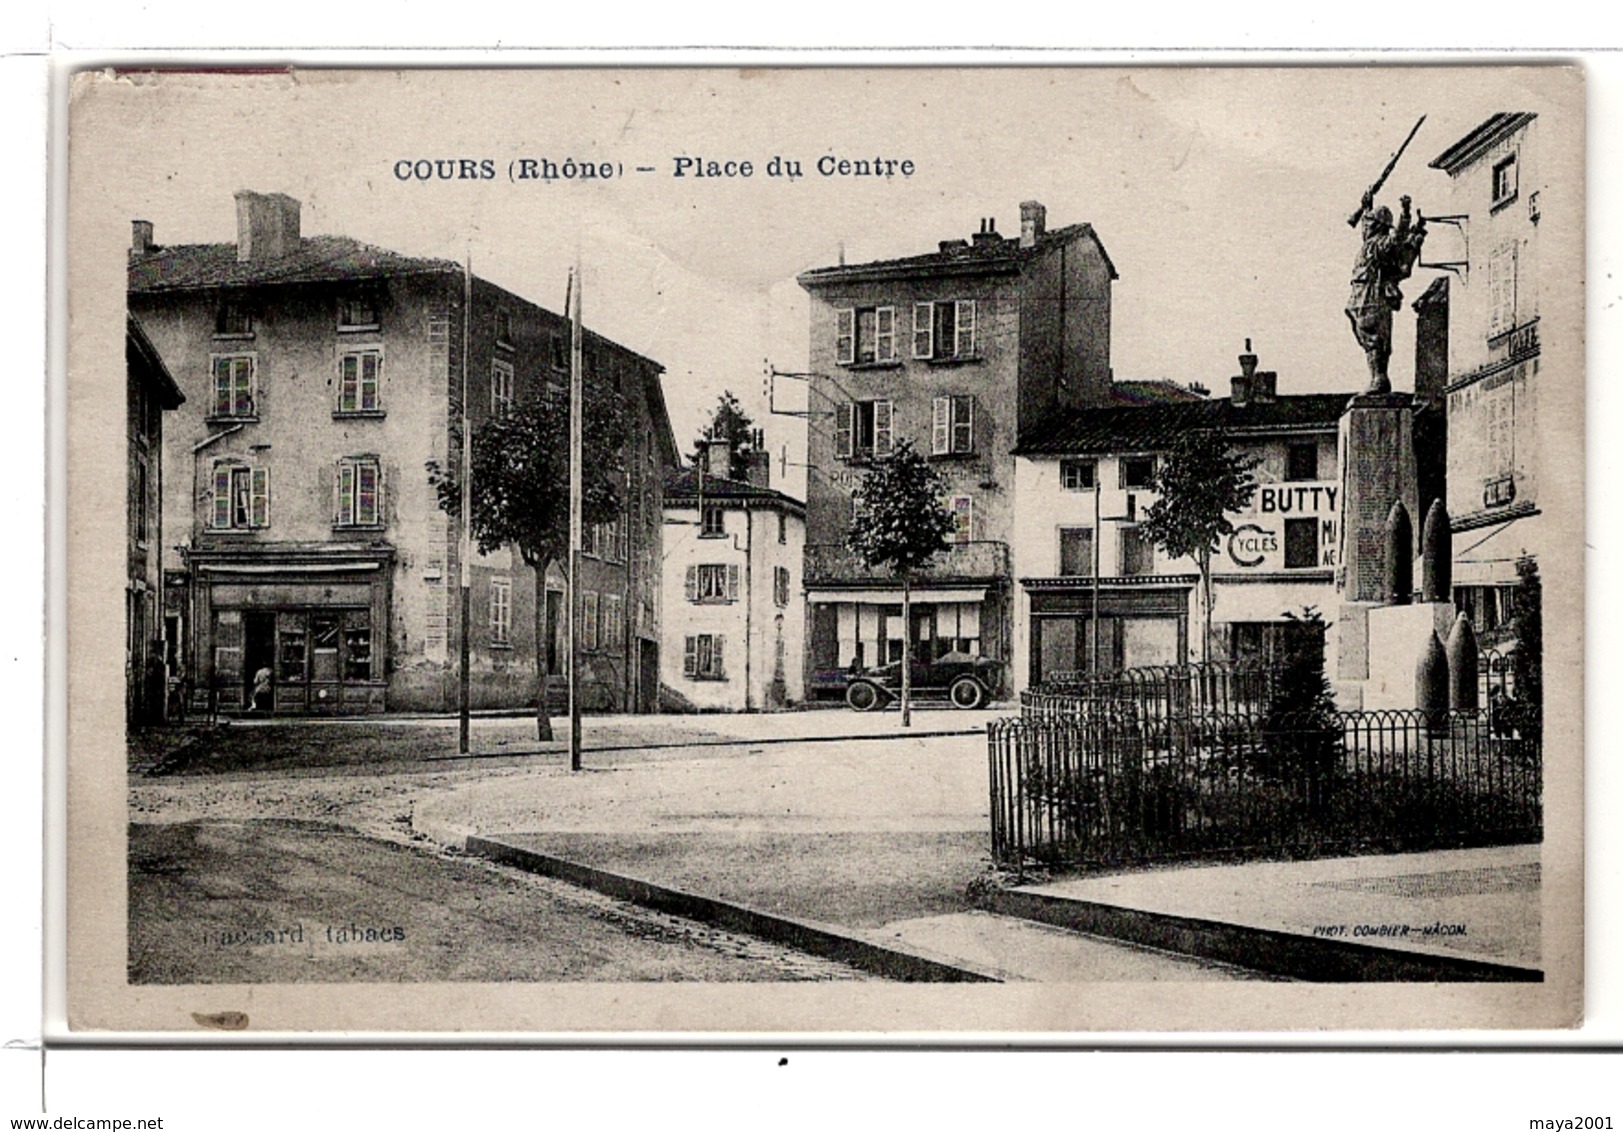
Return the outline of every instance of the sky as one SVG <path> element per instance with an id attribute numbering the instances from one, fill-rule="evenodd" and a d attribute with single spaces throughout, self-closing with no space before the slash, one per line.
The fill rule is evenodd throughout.
<path id="1" fill-rule="evenodd" d="M 584 264 L 586 324 L 661 363 L 678 444 L 686 450 L 724 389 L 734 392 L 766 431 L 778 487 L 803 493 L 804 421 L 768 413 L 763 369 L 806 370 L 809 304 L 794 275 L 811 267 L 927 252 L 993 218 L 1002 234 L 1018 234 L 1020 201 L 1042 200 L 1051 229 L 1084 220 L 1094 226 L 1120 274 L 1113 296 L 1112 364 L 1117 379 L 1168 378 L 1225 393 L 1246 337 L 1286 393 L 1361 389 L 1365 367 L 1342 314 L 1358 237 L 1345 218 L 1421 114 L 1426 120 L 1381 195 L 1395 209 L 1400 192 L 1430 213 L 1450 212 L 1449 178 L 1426 164 L 1495 110 L 1541 109 L 1535 83 L 1513 68 L 1169 68 L 868 70 L 318 71 L 254 76 L 176 75 L 83 84 L 70 124 L 75 146 L 120 161 L 121 174 L 94 203 L 97 229 L 150 219 L 160 245 L 234 239 L 234 190 L 286 192 L 304 202 L 303 233 L 345 235 L 405 253 L 471 261 L 475 273 L 558 311 L 575 256 Z M 606 180 L 510 181 L 510 162 L 522 158 L 613 164 L 619 172 Z M 494 179 L 401 179 L 399 161 L 491 159 Z M 913 175 L 863 178 L 818 175 L 821 156 L 912 160 Z M 1412 384 L 1412 315 L 1399 317 L 1392 376 L 1399 390 Z M 675 177 L 682 158 L 752 164 L 752 176 Z M 1422 261 L 1462 259 L 1454 230 L 1436 228 Z M 802 163 L 798 180 L 766 174 L 774 155 Z M 1405 291 L 1413 300 L 1436 273 L 1419 269 Z M 798 386 L 779 379 L 778 405 L 796 404 Z"/>

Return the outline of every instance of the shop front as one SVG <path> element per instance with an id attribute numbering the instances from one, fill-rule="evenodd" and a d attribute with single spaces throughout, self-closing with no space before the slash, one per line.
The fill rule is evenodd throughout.
<path id="1" fill-rule="evenodd" d="M 1063 674 L 1182 664 L 1188 656 L 1190 602 L 1195 579 L 1182 576 L 1151 576 L 1141 584 L 1125 578 L 1102 580 L 1097 587 L 1076 578 L 1022 580 L 1030 607 L 1029 684 L 1036 684 Z"/>
<path id="2" fill-rule="evenodd" d="M 266 553 L 262 547 L 249 552 L 195 551 L 190 555 L 193 581 L 194 669 L 199 676 L 194 695 L 225 713 L 284 714 L 358 714 L 383 711 L 386 706 L 388 633 L 388 582 L 393 552 L 382 550 Z"/>
<path id="3" fill-rule="evenodd" d="M 807 592 L 810 622 L 809 647 L 809 691 L 814 695 L 843 695 L 848 674 L 901 660 L 904 633 L 902 596 L 900 589 L 815 589 Z M 951 652 L 1002 659 L 1006 652 L 1002 588 L 981 584 L 960 587 L 934 585 L 917 587 L 910 595 L 912 647 L 916 656 L 929 661 Z"/>

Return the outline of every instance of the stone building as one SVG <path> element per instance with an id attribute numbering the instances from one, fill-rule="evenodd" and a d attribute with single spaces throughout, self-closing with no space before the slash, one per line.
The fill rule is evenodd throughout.
<path id="1" fill-rule="evenodd" d="M 731 479 L 728 444 L 714 441 L 701 464 L 670 474 L 665 487 L 665 582 L 661 682 L 680 707 L 701 710 L 752 711 L 785 707 L 803 699 L 804 614 L 801 575 L 805 540 L 805 505 L 769 486 L 769 459 L 759 451 L 752 457 L 748 480 Z"/>
<path id="2" fill-rule="evenodd" d="M 867 568 L 843 546 L 852 517 L 852 497 L 868 465 L 905 439 L 931 458 L 950 485 L 949 504 L 957 522 L 953 546 L 914 582 L 912 635 L 920 657 L 955 649 L 1006 661 L 1010 658 L 1015 445 L 1057 410 L 1110 403 L 1113 393 L 1110 371 L 1111 290 L 1116 271 L 1093 227 L 1084 223 L 1049 231 L 1042 204 L 1025 202 L 1019 236 L 1003 237 L 987 219 L 972 239 L 943 240 L 934 252 L 899 259 L 816 268 L 798 276 L 811 298 L 806 568 L 808 690 L 839 691 L 850 665 L 871 666 L 901 657 L 900 583 Z"/>
<path id="3" fill-rule="evenodd" d="M 164 413 L 177 410 L 186 399 L 135 317 L 126 318 L 127 458 L 126 714 L 129 725 L 160 722 L 165 718 L 168 680 L 176 668 L 173 657 L 164 656 L 161 559 L 165 530 L 161 519 Z"/>
<path id="4" fill-rule="evenodd" d="M 405 256 L 340 236 L 303 236 L 299 203 L 286 195 L 238 192 L 236 243 L 161 247 L 149 222 L 135 221 L 127 299 L 189 399 L 164 437 L 166 564 L 174 573 L 171 645 L 193 674 L 199 697 L 213 694 L 224 711 L 248 707 L 256 672 L 275 674 L 271 709 L 282 714 L 454 709 L 460 634 L 468 633 L 475 708 L 533 705 L 538 642 L 559 672 L 559 619 L 567 609 L 562 573 L 548 570 L 539 618 L 534 573 L 507 549 L 471 562 L 471 617 L 460 623 L 460 526 L 440 509 L 425 466 L 457 467 L 461 459 L 459 416 L 465 382 L 472 428 L 550 383 L 568 382 L 568 320 L 443 260 Z M 630 409 L 624 520 L 594 533 L 582 574 L 582 685 L 589 708 L 651 711 L 657 697 L 662 497 L 665 474 L 678 461 L 655 362 L 589 332 L 585 346 L 587 381 L 614 383 Z"/>
<path id="5" fill-rule="evenodd" d="M 1338 422 L 1351 394 L 1278 394 L 1276 373 L 1256 370 L 1257 358 L 1247 353 L 1227 399 L 1179 396 L 1156 402 L 1060 411 L 1016 448 L 1014 566 L 1018 587 L 1015 599 L 1013 670 L 1016 690 L 1063 672 L 1113 669 L 1187 663 L 1201 659 L 1199 573 L 1193 559 L 1170 560 L 1140 533 L 1138 522 L 1157 497 L 1150 486 L 1163 454 L 1187 431 L 1219 429 L 1238 452 L 1256 457 L 1257 490 L 1247 513 L 1231 517 L 1236 528 L 1212 559 L 1213 605 L 1211 655 L 1214 660 L 1269 662 L 1280 652 L 1289 615 L 1314 606 L 1329 615 L 1335 606 L 1341 496 L 1338 466 Z"/>
<path id="6" fill-rule="evenodd" d="M 1540 224 L 1552 187 L 1540 162 L 1540 124 L 1535 113 L 1494 113 L 1429 163 L 1449 176 L 1451 193 L 1448 210 L 1460 235 L 1463 258 L 1447 287 L 1447 508 L 1453 529 L 1455 599 L 1490 644 L 1512 614 L 1518 561 L 1539 559 L 1551 539 L 1540 504 L 1546 460 L 1538 441 L 1548 349 L 1540 319 L 1541 297 L 1549 282 L 1540 249 Z M 1581 343 L 1567 343 L 1574 357 L 1581 357 Z"/>

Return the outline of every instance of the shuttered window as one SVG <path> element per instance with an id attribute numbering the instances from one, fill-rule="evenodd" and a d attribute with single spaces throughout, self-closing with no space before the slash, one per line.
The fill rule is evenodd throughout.
<path id="1" fill-rule="evenodd" d="M 378 348 L 346 352 L 340 356 L 339 393 L 337 409 L 338 413 L 372 413 L 381 411 L 381 385 L 382 353 Z"/>
<path id="2" fill-rule="evenodd" d="M 724 660 L 725 648 L 725 634 L 700 634 L 686 636 L 684 642 L 684 676 L 694 679 L 726 680 Z"/>
<path id="3" fill-rule="evenodd" d="M 213 476 L 211 527 L 215 529 L 248 529 L 269 527 L 269 469 L 236 463 L 222 463 L 215 466 Z"/>
<path id="4" fill-rule="evenodd" d="M 968 395 L 934 397 L 932 416 L 932 455 L 968 454 L 974 452 L 974 421 L 975 398 Z"/>
<path id="5" fill-rule="evenodd" d="M 256 355 L 250 354 L 216 356 L 212 358 L 213 388 L 214 394 L 211 413 L 212 418 L 251 418 L 255 416 Z"/>
<path id="6" fill-rule="evenodd" d="M 354 457 L 340 460 L 337 471 L 337 493 L 335 525 L 345 527 L 375 527 L 383 524 L 383 487 L 381 466 L 375 457 Z"/>

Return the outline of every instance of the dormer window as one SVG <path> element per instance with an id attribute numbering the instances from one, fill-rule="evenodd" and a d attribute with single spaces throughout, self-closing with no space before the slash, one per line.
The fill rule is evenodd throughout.
<path id="1" fill-rule="evenodd" d="M 342 298 L 339 303 L 339 330 L 344 331 L 375 330 L 379 324 L 377 304 L 375 298 L 369 294 L 354 294 Z"/>
<path id="2" fill-rule="evenodd" d="M 229 338 L 245 338 L 252 337 L 254 333 L 254 322 L 252 312 L 248 306 L 239 301 L 228 300 L 221 303 L 217 309 L 216 315 L 215 336 Z"/>

